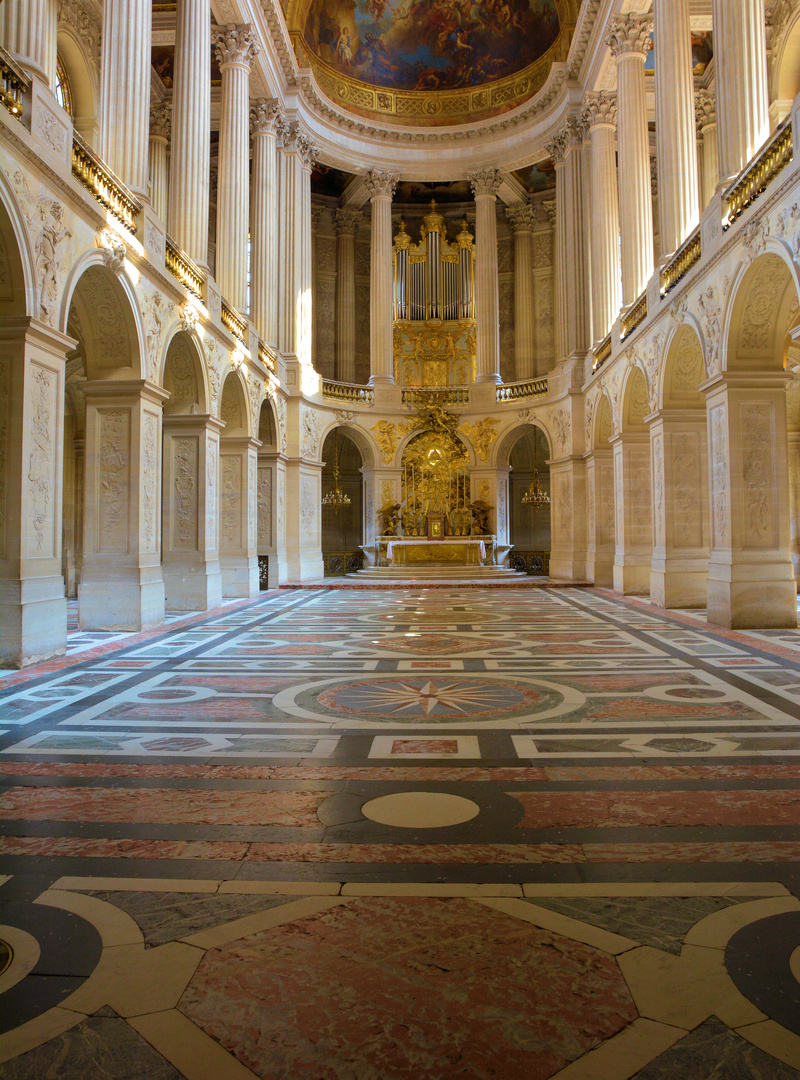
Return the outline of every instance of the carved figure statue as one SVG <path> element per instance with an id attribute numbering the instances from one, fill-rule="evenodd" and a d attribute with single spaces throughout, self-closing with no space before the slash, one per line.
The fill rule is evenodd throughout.
<path id="1" fill-rule="evenodd" d="M 401 521 L 400 508 L 400 503 L 386 503 L 379 511 L 382 522 L 382 535 L 387 536 L 394 536 L 398 535 L 397 531 Z"/>
<path id="2" fill-rule="evenodd" d="M 494 508 L 482 500 L 476 500 L 469 505 L 472 512 L 472 526 L 471 533 L 475 536 L 481 536 L 490 535 L 489 513 Z"/>

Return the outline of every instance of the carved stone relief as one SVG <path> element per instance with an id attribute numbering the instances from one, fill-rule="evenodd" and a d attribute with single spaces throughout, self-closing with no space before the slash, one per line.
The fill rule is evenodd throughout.
<path id="1" fill-rule="evenodd" d="M 151 553 L 158 551 L 157 521 L 158 515 L 158 477 L 160 417 L 152 413 L 145 413 L 143 420 L 142 443 L 141 509 L 143 550 Z"/>
<path id="2" fill-rule="evenodd" d="M 706 374 L 710 377 L 719 373 L 721 369 L 720 343 L 722 306 L 718 289 L 714 285 L 702 292 L 699 298 L 700 314 L 701 323 L 706 341 Z"/>
<path id="3" fill-rule="evenodd" d="M 172 505 L 173 514 L 172 543 L 174 550 L 193 550 L 197 548 L 197 514 L 198 454 L 199 448 L 197 436 L 189 436 L 171 439 L 172 451 L 173 496 Z"/>
<path id="4" fill-rule="evenodd" d="M 128 515 L 130 440 L 130 412 L 122 409 L 111 409 L 99 413 L 99 439 L 98 458 L 99 472 L 97 488 L 98 508 L 98 551 L 103 552 L 123 552 L 128 550 Z"/>
<path id="5" fill-rule="evenodd" d="M 661 432 L 654 436 L 652 444 L 653 460 L 653 510 L 655 529 L 655 543 L 661 546 L 665 545 L 665 486 L 664 463 L 664 438 Z"/>
<path id="6" fill-rule="evenodd" d="M 713 408 L 710 413 L 711 445 L 711 481 L 714 545 L 721 547 L 728 546 L 728 514 L 729 510 L 727 468 L 727 431 L 726 408 L 723 404 Z"/>
<path id="7" fill-rule="evenodd" d="M 244 426 L 241 407 L 240 397 L 237 387 L 229 376 L 224 383 L 220 408 L 220 417 L 225 423 L 227 432 Z"/>
<path id="8" fill-rule="evenodd" d="M 301 456 L 317 461 L 319 450 L 319 430 L 322 418 L 316 411 L 306 406 L 301 406 L 301 426 L 300 449 Z"/>
<path id="9" fill-rule="evenodd" d="M 703 541 L 702 530 L 700 488 L 702 480 L 701 457 L 701 441 L 698 434 L 690 432 L 684 432 L 672 439 L 671 446 L 673 454 L 672 487 L 673 542 L 676 547 L 700 547 Z"/>
<path id="10" fill-rule="evenodd" d="M 10 406 L 10 378 L 11 366 L 9 361 L 0 360 L 0 558 L 6 558 L 7 526 L 7 484 L 6 473 L 8 462 L 8 422 Z"/>
<path id="11" fill-rule="evenodd" d="M 257 509 L 257 456 L 251 451 L 247 458 L 248 485 L 246 494 L 247 502 L 248 532 L 248 546 L 251 551 L 256 547 Z"/>
<path id="12" fill-rule="evenodd" d="M 258 549 L 273 547 L 272 528 L 272 469 L 268 466 L 261 466 L 258 470 L 257 501 L 258 507 Z"/>
<path id="13" fill-rule="evenodd" d="M 147 370 L 149 379 L 153 382 L 157 381 L 160 356 L 162 330 L 169 307 L 158 292 L 154 293 L 149 293 L 142 290 L 139 294 L 143 317 L 147 355 Z"/>
<path id="14" fill-rule="evenodd" d="M 35 534 L 35 545 L 29 553 L 34 556 L 52 557 L 55 552 L 55 540 L 53 514 L 56 479 L 56 449 L 52 434 L 58 429 L 56 413 L 57 406 L 58 380 L 56 373 L 35 365 L 31 368 L 31 446 L 27 476 L 30 501 L 30 515 Z"/>
<path id="15" fill-rule="evenodd" d="M 754 283 L 748 293 L 742 318 L 741 342 L 746 349 L 764 353 L 770 349 L 772 343 L 775 315 L 786 285 L 787 276 L 785 268 L 778 258 L 772 256 L 765 261 Z"/>
<path id="16" fill-rule="evenodd" d="M 773 504 L 772 425 L 772 406 L 768 403 L 752 403 L 741 405 L 743 490 L 745 519 L 745 546 L 750 547 L 774 546 Z"/>
<path id="17" fill-rule="evenodd" d="M 167 354 L 164 372 L 164 388 L 171 394 L 167 406 L 171 410 L 180 406 L 184 407 L 199 404 L 199 393 L 194 361 L 185 338 L 178 335 L 171 341 Z"/>
<path id="18" fill-rule="evenodd" d="M 206 504 L 206 547 L 210 550 L 215 550 L 217 546 L 216 529 L 217 507 L 217 472 L 219 445 L 216 441 L 209 439 L 206 445 L 206 490 L 205 494 Z"/>
<path id="19" fill-rule="evenodd" d="M 303 473 L 300 479 L 300 510 L 299 515 L 300 519 L 301 533 L 306 542 L 306 546 L 313 546 L 318 540 L 319 516 L 317 509 L 316 485 L 313 477 Z"/>
<path id="20" fill-rule="evenodd" d="M 221 486 L 220 497 L 221 519 L 220 525 L 221 533 L 221 551 L 239 550 L 242 546 L 241 507 L 241 484 L 242 462 L 239 455 L 222 455 L 221 456 Z"/>
<path id="21" fill-rule="evenodd" d="M 567 448 L 571 433 L 571 420 L 569 412 L 562 405 L 554 414 L 552 419 L 555 438 L 555 448 L 558 453 L 563 453 Z"/>
<path id="22" fill-rule="evenodd" d="M 56 315 L 59 293 L 66 266 L 71 262 L 71 255 L 63 241 L 73 235 L 63 222 L 64 208 L 60 203 L 46 195 L 34 196 L 30 191 L 25 177 L 20 169 L 14 173 L 13 182 L 25 217 L 32 234 L 39 292 L 40 319 L 53 327 L 56 323 Z"/>

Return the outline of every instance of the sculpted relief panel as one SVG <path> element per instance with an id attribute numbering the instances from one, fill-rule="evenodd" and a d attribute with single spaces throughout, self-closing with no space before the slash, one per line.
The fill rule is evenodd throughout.
<path id="1" fill-rule="evenodd" d="M 268 466 L 261 466 L 258 470 L 257 497 L 258 511 L 258 543 L 259 549 L 273 547 L 272 528 L 272 469 Z"/>
<path id="2" fill-rule="evenodd" d="M 221 533 L 221 547 L 223 551 L 239 550 L 242 546 L 241 501 L 242 459 L 237 455 L 221 455 L 221 486 L 220 497 L 221 519 L 220 525 Z"/>
<path id="3" fill-rule="evenodd" d="M 98 552 L 124 552 L 128 550 L 129 510 L 128 506 L 130 446 L 130 411 L 122 409 L 113 409 L 100 412 L 98 458 L 99 469 L 97 495 L 98 499 Z"/>
<path id="4" fill-rule="evenodd" d="M 160 417 L 150 413 L 145 413 L 142 434 L 141 514 L 143 550 L 150 553 L 158 551 L 158 532 L 157 528 L 159 499 L 158 494 L 159 437 Z"/>
<path id="5" fill-rule="evenodd" d="M 743 459 L 742 463 L 744 507 L 744 541 L 746 547 L 776 547 L 774 500 L 774 485 L 772 451 L 772 422 L 773 406 L 768 403 L 742 404 L 741 410 L 742 442 Z"/>
<path id="6" fill-rule="evenodd" d="M 196 550 L 198 542 L 197 497 L 199 458 L 199 441 L 196 435 L 171 439 L 173 457 L 172 468 L 173 481 L 172 504 L 173 519 L 172 524 L 172 545 L 174 550 Z"/>
<path id="7" fill-rule="evenodd" d="M 59 390 L 57 373 L 32 364 L 31 379 L 31 445 L 27 475 L 30 503 L 29 512 L 35 535 L 35 542 L 29 552 L 30 556 L 53 557 L 56 549 L 54 506 L 57 479 L 56 474 L 57 456 L 53 434 L 57 429 L 57 397 Z"/>
<path id="8" fill-rule="evenodd" d="M 7 526 L 7 481 L 6 474 L 8 463 L 8 430 L 10 403 L 10 362 L 0 360 L 0 558 L 6 558 Z"/>
<path id="9" fill-rule="evenodd" d="M 728 517 L 729 509 L 727 459 L 727 434 L 726 407 L 721 405 L 712 409 L 710 415 L 711 443 L 711 479 L 713 542 L 715 547 L 725 547 L 728 543 Z"/>

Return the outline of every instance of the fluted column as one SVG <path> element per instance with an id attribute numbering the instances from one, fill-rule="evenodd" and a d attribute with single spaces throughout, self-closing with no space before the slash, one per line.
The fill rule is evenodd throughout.
<path id="1" fill-rule="evenodd" d="M 299 146 L 299 159 L 298 187 L 299 209 L 298 220 L 300 229 L 298 253 L 298 280 L 299 284 L 297 318 L 298 357 L 303 364 L 312 365 L 313 361 L 312 346 L 313 326 L 313 233 L 311 195 L 311 180 L 316 150 L 307 137 L 301 136 Z"/>
<path id="2" fill-rule="evenodd" d="M 2 33 L 0 37 L 3 47 L 16 58 L 27 72 L 45 80 L 51 88 L 55 85 L 57 8 L 56 0 L 5 0 L 0 9 L 0 26 Z"/>
<path id="3" fill-rule="evenodd" d="M 222 295 L 239 311 L 246 311 L 249 216 L 249 83 L 250 65 L 259 51 L 252 28 L 247 25 L 230 25 L 217 36 L 215 50 L 222 76 L 217 216 L 216 276 Z"/>
<path id="4" fill-rule="evenodd" d="M 585 240 L 582 226 L 584 199 L 581 163 L 582 128 L 575 118 L 571 116 L 547 148 L 554 162 L 556 174 L 556 238 L 555 242 L 556 290 L 556 363 L 570 356 L 584 354 L 588 348 L 588 331 L 586 311 L 585 254 Z"/>
<path id="5" fill-rule="evenodd" d="M 714 97 L 710 92 L 703 90 L 696 95 L 696 119 L 699 142 L 700 177 L 700 200 L 701 212 L 707 206 L 719 183 L 720 178 L 716 113 L 716 105 Z"/>
<path id="6" fill-rule="evenodd" d="M 600 341 L 607 335 L 619 313 L 620 298 L 619 215 L 615 143 L 616 99 L 614 94 L 604 93 L 587 95 L 583 116 L 591 137 L 591 191 L 592 209 L 591 258 L 593 340 Z"/>
<path id="7" fill-rule="evenodd" d="M 654 23 L 656 122 L 659 186 L 660 231 L 662 258 L 674 253 L 699 222 L 699 202 L 689 8 L 689 0 L 654 0 Z"/>
<path id="8" fill-rule="evenodd" d="M 535 207 L 526 205 L 506 207 L 506 215 L 514 234 L 514 260 L 515 378 L 519 380 L 533 378 L 535 374 L 533 260 L 533 233 L 536 215 Z"/>
<path id="9" fill-rule="evenodd" d="M 499 370 L 499 285 L 497 251 L 496 202 L 501 180 L 499 170 L 488 168 L 471 173 L 468 177 L 476 204 L 475 301 L 477 341 L 476 382 L 502 382 Z"/>
<path id="10" fill-rule="evenodd" d="M 395 385 L 393 368 L 393 278 L 391 204 L 398 179 L 397 175 L 371 170 L 365 180 L 371 195 L 370 307 L 370 384 Z"/>
<path id="11" fill-rule="evenodd" d="M 101 71 L 99 152 L 106 164 L 137 196 L 147 197 L 149 139 L 149 106 L 150 98 L 152 5 L 149 0 L 106 0 L 104 5 Z"/>
<path id="12" fill-rule="evenodd" d="M 169 210 L 169 232 L 174 241 L 202 268 L 208 264 L 208 226 L 210 183 L 210 56 L 211 52 L 210 9 L 207 0 L 177 0 L 176 35 L 173 93 L 171 168 Z"/>
<path id="13" fill-rule="evenodd" d="M 618 170 L 622 273 L 622 304 L 631 305 L 643 291 L 654 270 L 653 227 L 647 109 L 644 64 L 650 45 L 650 18 L 631 15 L 625 15 L 613 18 L 608 43 L 616 59 L 618 111 Z"/>
<path id="14" fill-rule="evenodd" d="M 764 0 L 712 0 L 715 79 L 717 98 L 717 131 L 720 174 L 723 181 L 736 176 L 753 156 L 769 134 L 768 91 L 764 7 Z"/>
<path id="15" fill-rule="evenodd" d="M 278 345 L 283 356 L 295 356 L 297 351 L 296 334 L 296 306 L 298 275 L 296 244 L 297 232 L 297 216 L 299 212 L 299 130 L 296 123 L 280 126 L 278 143 L 279 201 L 279 292 Z"/>
<path id="16" fill-rule="evenodd" d="M 355 236 L 363 215 L 360 209 L 345 207 L 335 210 L 334 221 L 337 237 L 336 294 L 335 328 L 336 340 L 336 379 L 346 382 L 355 382 L 355 347 L 356 317 L 355 302 Z"/>
<path id="17" fill-rule="evenodd" d="M 172 107 L 170 102 L 165 101 L 152 104 L 150 110 L 150 197 L 153 208 L 162 221 L 166 223 L 168 210 L 169 186 L 168 148 L 171 131 L 171 115 Z"/>
<path id="18" fill-rule="evenodd" d="M 250 107 L 250 128 L 253 146 L 251 240 L 251 318 L 261 339 L 273 347 L 277 345 L 278 334 L 278 180 L 277 143 L 278 128 L 282 121 L 278 101 L 262 99 Z"/>

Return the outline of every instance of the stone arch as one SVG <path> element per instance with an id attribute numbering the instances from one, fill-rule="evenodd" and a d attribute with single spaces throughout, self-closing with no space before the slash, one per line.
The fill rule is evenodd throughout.
<path id="1" fill-rule="evenodd" d="M 613 572 L 615 536 L 614 452 L 611 441 L 614 436 L 613 408 L 608 391 L 603 391 L 598 398 L 590 431 L 589 444 L 590 452 L 587 459 L 587 575 L 597 586 L 609 588 L 613 587 Z"/>
<path id="2" fill-rule="evenodd" d="M 374 440 L 367 431 L 353 423 L 342 423 L 334 419 L 323 428 L 320 445 L 322 448 L 333 429 L 337 429 L 355 443 L 361 455 L 363 468 L 370 469 L 377 467 L 381 460 L 379 450 Z"/>
<path id="3" fill-rule="evenodd" d="M 321 477 L 322 498 L 334 487 L 334 475 L 335 459 L 338 452 L 339 486 L 350 499 L 350 506 L 336 513 L 323 504 L 321 511 L 322 552 L 326 575 L 337 576 L 346 573 L 354 558 L 358 560 L 361 545 L 364 541 L 363 484 L 363 470 L 366 464 L 359 442 L 353 437 L 356 430 L 349 425 L 334 424 L 327 431 L 321 445 L 321 457 L 324 462 Z"/>
<path id="4" fill-rule="evenodd" d="M 613 410 L 608 392 L 603 392 L 599 397 L 593 421 L 590 442 L 591 450 L 610 450 L 610 441 L 614 434 L 613 417 Z"/>
<path id="5" fill-rule="evenodd" d="M 678 408 L 705 408 L 705 399 L 698 387 L 705 381 L 705 365 L 702 341 L 694 325 L 688 322 L 677 328 L 667 344 L 661 365 L 660 406 L 665 409 Z"/>
<path id="6" fill-rule="evenodd" d="M 62 329 L 80 342 L 86 362 L 86 374 L 91 379 L 134 379 L 144 377 L 145 350 L 141 316 L 130 283 L 125 275 L 117 275 L 107 268 L 99 251 L 91 251 L 79 259 L 68 280 L 62 304 Z"/>
<path id="7" fill-rule="evenodd" d="M 57 52 L 69 80 L 71 99 L 71 113 L 75 130 L 90 146 L 94 146 L 99 120 L 99 89 L 96 70 L 87 51 L 86 46 L 73 26 L 59 22 L 57 36 Z"/>
<path id="8" fill-rule="evenodd" d="M 509 463 L 510 454 L 517 441 L 529 427 L 536 427 L 542 431 L 548 447 L 548 461 L 552 455 L 553 437 L 546 423 L 537 416 L 528 421 L 514 423 L 512 427 L 506 430 L 495 442 L 492 464 L 499 468 L 506 467 Z"/>
<path id="9" fill-rule="evenodd" d="M 0 169 L 0 317 L 39 316 L 36 261 L 22 212 L 4 173 Z"/>
<path id="10" fill-rule="evenodd" d="M 533 421 L 515 429 L 517 437 L 508 450 L 508 543 L 513 545 L 509 557 L 509 565 L 514 569 L 541 575 L 548 574 L 551 545 L 551 519 L 549 502 L 537 508 L 523 504 L 522 497 L 534 481 L 534 476 L 542 490 L 549 495 L 551 488 L 549 461 L 552 452 L 548 436 L 542 425 Z"/>
<path id="11" fill-rule="evenodd" d="M 188 413 L 197 413 L 204 414 L 209 412 L 206 386 L 204 376 L 204 369 L 198 344 L 191 332 L 180 330 L 171 337 L 165 350 L 161 379 L 164 389 L 168 391 L 170 396 L 164 407 L 165 414 Z"/>
<path id="12" fill-rule="evenodd" d="M 399 441 L 397 450 L 391 464 L 398 464 L 402 461 L 403 455 L 410 442 L 418 436 L 425 433 L 434 430 L 431 428 L 419 428 L 403 434 Z M 470 468 L 474 468 L 478 464 L 478 460 L 474 450 L 470 442 L 463 433 L 456 431 L 453 434 L 455 439 L 462 444 L 467 455 L 469 462 Z"/>
<path id="13" fill-rule="evenodd" d="M 639 365 L 634 365 L 629 372 L 623 388 L 621 415 L 621 429 L 623 433 L 635 431 L 646 432 L 645 418 L 650 412 L 647 383 L 645 374 Z"/>
<path id="14" fill-rule="evenodd" d="M 248 412 L 247 396 L 242 378 L 236 370 L 232 370 L 228 374 L 224 382 L 220 399 L 220 417 L 226 424 L 222 434 L 226 438 L 234 436 L 246 437 L 250 431 Z"/>
<path id="15" fill-rule="evenodd" d="M 257 436 L 262 445 L 262 450 L 274 453 L 279 449 L 279 421 L 272 401 L 267 397 L 262 400 L 259 410 Z"/>
<path id="16" fill-rule="evenodd" d="M 731 298 L 728 308 L 722 349 L 723 369 L 728 372 L 778 372 L 784 369 L 790 342 L 790 316 L 798 304 L 798 286 L 795 268 L 783 247 L 776 243 L 775 250 L 766 251 L 740 272 L 739 278 L 731 291 Z"/>
<path id="17" fill-rule="evenodd" d="M 773 64 L 772 75 L 772 92 L 769 99 L 790 107 L 792 101 L 800 91 L 800 10 L 795 9 L 789 16 L 789 25 L 783 37 L 783 42 Z"/>
<path id="18" fill-rule="evenodd" d="M 653 543 L 652 476 L 650 453 L 650 437 L 645 418 L 651 412 L 645 375 L 638 363 L 629 370 L 623 389 L 620 416 L 620 432 L 613 442 L 615 525 L 615 547 L 613 571 L 613 589 L 624 594 L 647 595 L 650 590 L 650 570 Z"/>

